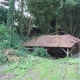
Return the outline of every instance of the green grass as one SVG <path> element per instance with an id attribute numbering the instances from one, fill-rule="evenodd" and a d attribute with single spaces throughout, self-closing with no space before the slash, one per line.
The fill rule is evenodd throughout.
<path id="1" fill-rule="evenodd" d="M 80 76 L 79 78 L 80 73 L 80 69 L 79 58 L 78 59 L 70 58 L 57 59 L 57 60 L 48 59 L 37 57 L 32 57 L 34 56 L 30 57 L 26 59 L 25 58 L 25 62 L 20 62 L 18 65 L 14 63 L 8 65 L 10 66 L 5 70 L 2 72 L 7 74 L 6 75 L 9 73 L 12 73 L 12 75 L 15 74 L 16 76 L 15 75 L 13 79 L 11 78 L 10 80 L 80 80 Z"/>

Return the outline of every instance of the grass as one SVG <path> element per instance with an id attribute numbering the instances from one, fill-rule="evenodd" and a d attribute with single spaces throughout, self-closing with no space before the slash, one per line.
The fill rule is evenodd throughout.
<path id="1" fill-rule="evenodd" d="M 10 64 L 9 65 L 4 71 L 3 69 L 3 74 L 4 72 L 7 76 L 9 73 L 13 73 L 11 74 L 14 75 L 14 78 L 10 78 L 10 77 L 9 75 L 10 80 L 80 80 L 80 76 L 79 78 L 80 72 L 80 66 L 79 61 L 80 61 L 78 57 L 78 59 L 70 58 L 57 59 L 57 60 L 48 59 L 37 57 L 30 56 L 22 62 L 21 61 L 18 65 L 14 63 Z"/>

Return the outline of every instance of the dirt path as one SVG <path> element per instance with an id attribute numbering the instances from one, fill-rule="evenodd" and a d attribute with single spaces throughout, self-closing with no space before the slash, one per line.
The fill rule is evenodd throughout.
<path id="1" fill-rule="evenodd" d="M 0 80 L 12 80 L 10 79 L 14 78 L 15 74 L 11 73 L 4 73 L 3 71 L 7 69 L 8 67 L 7 63 L 6 65 L 1 65 L 0 68 Z"/>
<path id="2" fill-rule="evenodd" d="M 32 70 L 28 70 L 26 74 L 25 74 L 19 79 L 22 80 L 28 80 L 30 78 L 32 80 L 38 80 L 39 76 L 37 71 L 36 73 L 35 71 L 31 69 Z"/>

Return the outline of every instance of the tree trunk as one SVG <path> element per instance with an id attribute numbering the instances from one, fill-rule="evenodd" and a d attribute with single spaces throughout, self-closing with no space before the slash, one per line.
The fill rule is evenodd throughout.
<path id="1" fill-rule="evenodd" d="M 28 37 L 30 35 L 31 27 L 31 14 L 30 17 L 28 29 Z"/>
<path id="2" fill-rule="evenodd" d="M 24 10 L 23 12 L 24 3 L 23 0 L 21 0 L 21 22 L 20 31 L 21 35 L 23 35 L 23 31 L 24 27 L 23 22 L 24 15 L 23 14 Z"/>

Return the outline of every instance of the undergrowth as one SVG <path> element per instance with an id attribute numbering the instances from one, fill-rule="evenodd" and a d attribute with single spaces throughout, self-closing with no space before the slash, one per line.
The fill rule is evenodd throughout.
<path id="1" fill-rule="evenodd" d="M 14 54 L 24 57 L 26 56 L 29 51 L 27 50 L 23 47 L 22 46 L 23 40 L 21 40 L 19 35 L 15 32 L 15 28 L 14 27 L 11 34 L 8 29 L 4 24 L 0 24 L 0 63 L 4 63 L 7 62 L 6 56 L 3 54 L 3 51 L 7 49 L 11 49 L 11 48 L 15 50 L 15 53 Z M 6 53 L 7 53 L 7 52 L 6 51 Z"/>
<path id="2" fill-rule="evenodd" d="M 33 56 L 37 56 L 44 57 L 51 57 L 48 53 L 46 49 L 37 47 L 37 48 L 32 49 L 34 50 L 32 53 Z"/>
<path id="3" fill-rule="evenodd" d="M 7 59 L 3 53 L 2 55 L 2 50 L 0 48 L 0 65 L 3 64 L 7 62 Z"/>
<path id="4" fill-rule="evenodd" d="M 14 55 L 15 54 L 23 57 L 25 57 L 31 52 L 29 50 L 23 47 L 19 48 L 15 51 Z"/>

